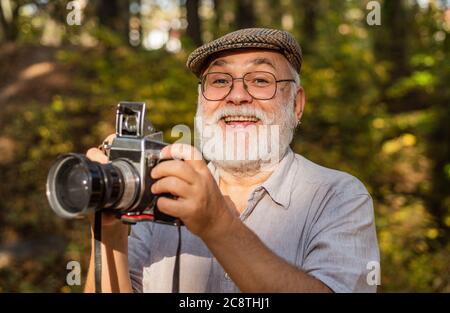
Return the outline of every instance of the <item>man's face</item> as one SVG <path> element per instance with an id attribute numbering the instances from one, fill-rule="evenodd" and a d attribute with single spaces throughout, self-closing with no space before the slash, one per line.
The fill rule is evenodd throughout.
<path id="1" fill-rule="evenodd" d="M 276 163 L 285 152 L 292 138 L 294 130 L 303 108 L 303 90 L 298 94 L 296 84 L 291 81 L 267 83 L 266 79 L 285 80 L 295 79 L 293 73 L 284 56 L 276 52 L 261 50 L 248 50 L 246 51 L 230 51 L 217 56 L 203 73 L 203 77 L 208 74 L 209 81 L 203 80 L 203 92 L 199 91 L 198 107 L 196 121 L 196 128 L 201 140 L 200 144 L 204 155 L 218 166 L 227 169 L 240 172 L 246 172 L 260 170 L 263 164 Z M 227 82 L 232 82 L 232 87 L 227 95 Z M 229 76 L 217 75 L 212 73 L 225 73 Z M 234 79 L 245 77 L 245 79 Z"/>

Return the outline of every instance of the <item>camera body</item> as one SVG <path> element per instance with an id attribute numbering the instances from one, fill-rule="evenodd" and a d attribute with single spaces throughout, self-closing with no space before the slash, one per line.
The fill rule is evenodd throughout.
<path id="1" fill-rule="evenodd" d="M 109 158 L 109 162 L 105 165 L 87 159 L 84 155 L 71 153 L 60 156 L 50 169 L 47 180 L 47 195 L 51 208 L 60 216 L 66 218 L 78 218 L 99 210 L 106 211 L 116 214 L 123 222 L 132 224 L 142 221 L 151 221 L 175 225 L 181 225 L 181 220 L 160 212 L 157 207 L 158 196 L 173 197 L 169 194 L 154 195 L 151 191 L 151 186 L 154 182 L 150 175 L 153 168 L 160 162 L 164 161 L 160 156 L 160 152 L 168 144 L 163 142 L 161 132 L 156 132 L 151 125 L 145 125 L 145 102 L 119 102 L 116 113 L 116 136 L 110 145 L 104 143 L 103 147 Z"/>
<path id="2" fill-rule="evenodd" d="M 159 196 L 151 193 L 151 186 L 154 181 L 151 177 L 151 171 L 159 162 L 164 161 L 160 157 L 160 152 L 167 144 L 163 142 L 163 137 L 161 132 L 156 132 L 152 126 L 145 123 L 145 103 L 141 102 L 119 102 L 116 114 L 116 136 L 112 143 L 110 148 L 106 147 L 109 155 L 109 161 L 113 163 L 122 160 L 126 160 L 133 166 L 139 182 L 135 181 L 136 187 L 135 196 L 128 195 L 136 201 L 126 208 L 127 212 L 121 215 L 121 221 L 129 223 L 133 223 L 146 220 L 172 224 L 176 224 L 180 221 L 163 213 L 158 210 L 156 203 Z M 161 196 L 171 197 L 170 193 Z"/>

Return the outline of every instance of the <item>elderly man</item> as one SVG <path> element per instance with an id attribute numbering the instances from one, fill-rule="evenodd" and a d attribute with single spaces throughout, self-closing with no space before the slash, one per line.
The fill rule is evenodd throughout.
<path id="1" fill-rule="evenodd" d="M 176 226 L 152 223 L 139 223 L 133 227 L 129 236 L 127 226 L 109 216 L 103 216 L 102 241 L 103 260 L 102 275 L 102 291 L 171 292 L 177 283 L 181 292 L 376 292 L 371 264 L 378 264 L 379 258 L 371 197 L 361 182 L 349 174 L 322 167 L 293 152 L 289 147 L 294 131 L 301 119 L 305 104 L 305 95 L 299 79 L 302 57 L 300 46 L 289 33 L 278 30 L 254 28 L 236 31 L 200 47 L 189 56 L 187 67 L 200 78 L 196 126 L 200 138 L 198 150 L 190 146 L 174 145 L 164 148 L 162 155 L 173 160 L 163 162 L 154 168 L 151 174 L 158 181 L 151 187 L 154 194 L 171 193 L 175 198 L 160 197 L 157 204 L 162 212 L 179 218 L 187 226 L 181 228 L 181 247 L 177 246 L 179 233 Z M 87 155 L 92 160 L 107 162 L 106 156 L 99 149 L 90 149 Z M 92 258 L 85 291 L 93 291 L 94 279 Z M 174 266 L 179 266 L 179 281 L 173 279 Z M 250 129 L 256 130 L 259 140 L 253 141 Z M 252 159 L 249 152 L 255 148 L 255 142 L 258 153 Z M 238 134 L 244 134 L 244 140 L 233 140 Z M 265 136 L 259 136 L 268 125 L 269 130 Z M 216 153 L 230 148 L 233 153 Z M 209 165 L 201 158 L 209 160 Z"/>

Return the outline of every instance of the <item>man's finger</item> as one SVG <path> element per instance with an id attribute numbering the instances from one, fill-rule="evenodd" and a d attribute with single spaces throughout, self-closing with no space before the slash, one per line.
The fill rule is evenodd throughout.
<path id="1" fill-rule="evenodd" d="M 170 215 L 174 217 L 180 218 L 180 214 L 182 214 L 183 208 L 183 199 L 180 199 L 182 198 L 176 200 L 165 197 L 160 197 L 157 202 L 157 206 L 160 211 L 166 214 Z"/>
<path id="2" fill-rule="evenodd" d="M 151 178 L 158 179 L 162 177 L 169 176 L 174 176 L 179 178 L 185 181 L 190 184 L 194 183 L 196 178 L 197 174 L 191 166 L 187 165 L 184 161 L 178 160 L 170 160 L 159 163 L 156 167 L 152 169 L 151 174 Z"/>
<path id="3" fill-rule="evenodd" d="M 100 150 L 96 148 L 92 148 L 88 150 L 86 154 L 86 157 L 92 161 L 98 162 L 101 163 L 107 163 L 108 161 L 108 157 Z"/>
<path id="4" fill-rule="evenodd" d="M 117 134 L 112 134 L 108 136 L 108 138 L 107 136 L 103 142 L 104 143 L 112 144 L 112 141 L 115 139 L 116 135 Z"/>
<path id="5" fill-rule="evenodd" d="M 207 164 L 203 160 L 202 155 L 197 149 L 190 145 L 184 144 L 172 144 L 162 149 L 161 154 L 161 158 L 177 159 L 181 159 L 188 163 L 195 169 L 199 169 Z"/>
<path id="6" fill-rule="evenodd" d="M 183 180 L 173 176 L 168 176 L 170 177 L 165 177 L 158 180 L 154 183 L 151 188 L 151 192 L 155 194 L 168 193 L 172 194 L 172 195 L 184 198 L 188 197 L 190 193 L 190 189 L 188 184 Z"/>

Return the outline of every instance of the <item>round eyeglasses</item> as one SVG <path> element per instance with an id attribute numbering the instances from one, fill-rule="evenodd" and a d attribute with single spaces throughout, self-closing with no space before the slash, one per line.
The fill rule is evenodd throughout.
<path id="1" fill-rule="evenodd" d="M 202 93 L 205 99 L 212 101 L 219 101 L 225 99 L 230 93 L 233 87 L 235 80 L 242 80 L 245 89 L 254 99 L 261 100 L 269 100 L 275 97 L 277 89 L 277 84 L 280 82 L 295 82 L 295 79 L 287 79 L 277 80 L 273 73 L 261 71 L 256 71 L 247 73 L 242 77 L 238 78 L 234 78 L 231 74 L 219 72 L 211 72 L 204 75 L 199 83 L 201 86 Z"/>

